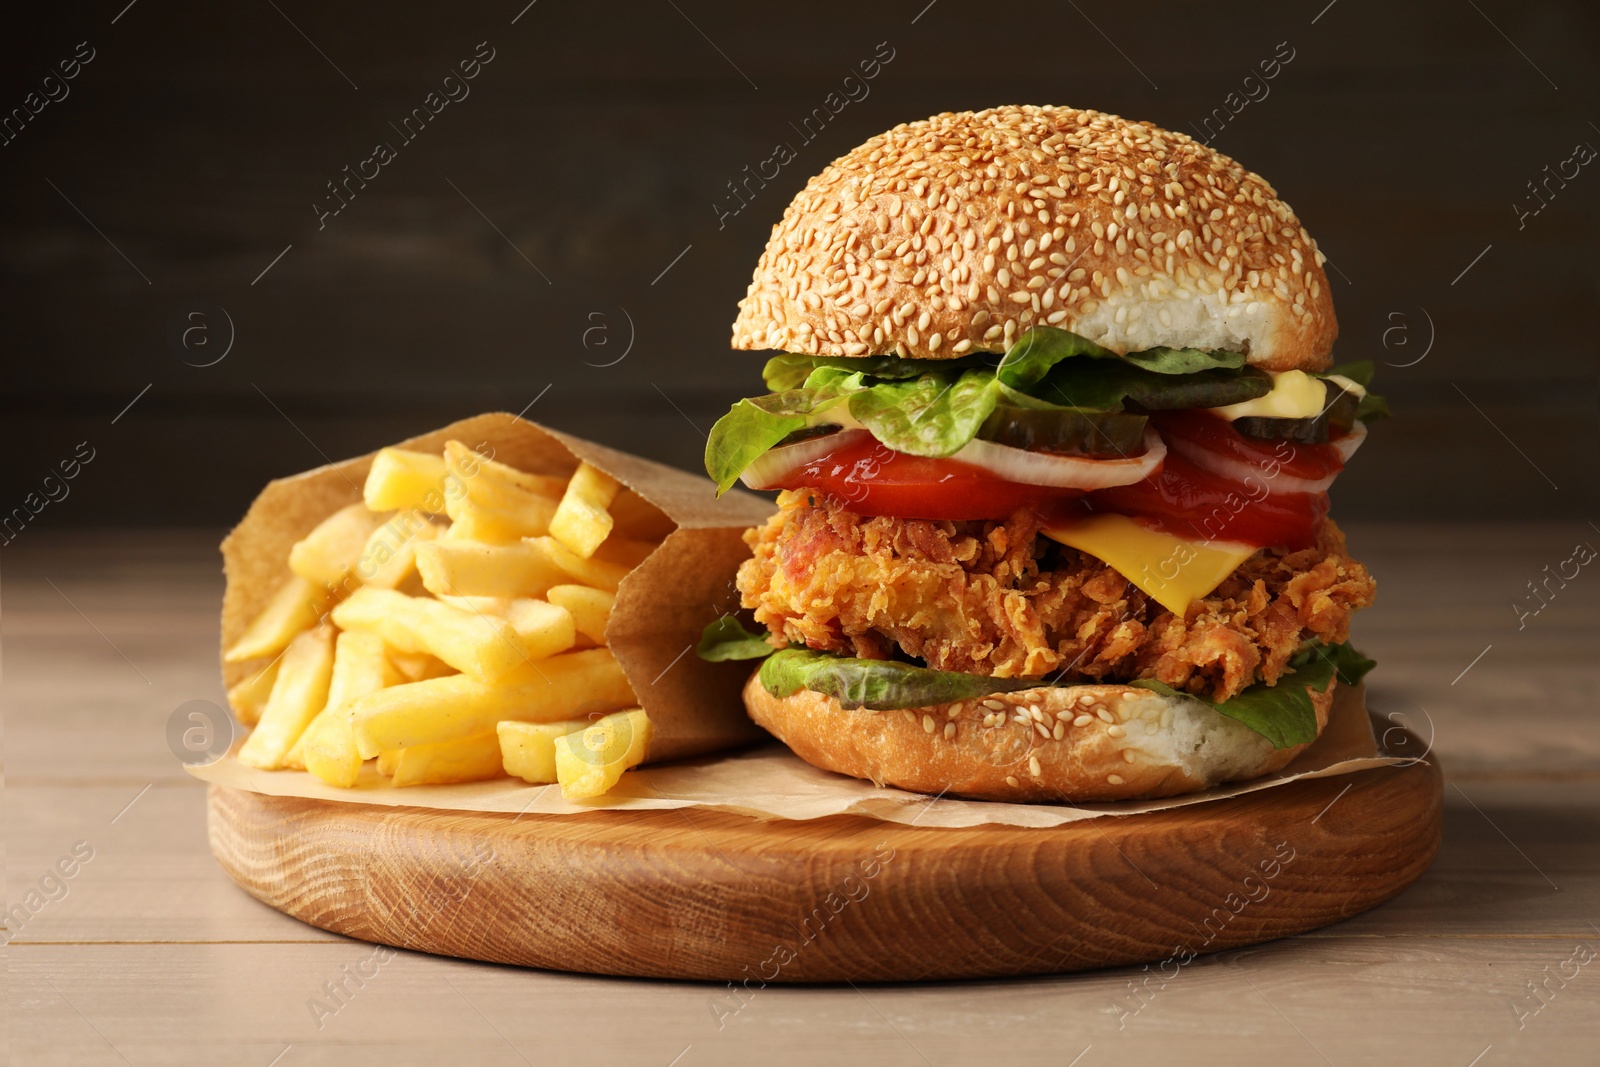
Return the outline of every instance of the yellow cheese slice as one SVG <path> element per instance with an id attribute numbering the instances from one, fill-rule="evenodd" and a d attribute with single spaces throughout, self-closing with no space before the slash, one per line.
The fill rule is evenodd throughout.
<path id="1" fill-rule="evenodd" d="M 1210 593 L 1257 549 L 1250 545 L 1219 541 L 1192 541 L 1142 526 L 1129 517 L 1116 514 L 1098 514 L 1082 520 L 1040 530 L 1049 538 L 1097 557 L 1175 615 L 1182 616 L 1190 603 Z"/>
<path id="2" fill-rule="evenodd" d="M 1247 417 L 1261 417 L 1294 419 L 1311 418 L 1319 415 L 1327 404 L 1327 387 L 1322 381 L 1300 370 L 1273 373 L 1273 389 L 1262 397 L 1209 410 L 1229 421 Z"/>

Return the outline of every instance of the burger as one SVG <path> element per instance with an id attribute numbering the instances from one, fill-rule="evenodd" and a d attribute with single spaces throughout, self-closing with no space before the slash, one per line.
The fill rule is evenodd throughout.
<path id="1" fill-rule="evenodd" d="M 703 657 L 762 659 L 743 693 L 751 717 L 816 767 L 925 793 L 1010 801 L 1099 801 L 1176 795 L 1279 770 L 1322 733 L 1338 688 L 1355 685 L 1373 664 L 1347 644 L 1351 615 L 1372 602 L 1376 585 L 1328 514 L 1328 489 L 1386 405 L 1369 391 L 1370 361 L 1331 366 L 1337 327 L 1322 254 L 1295 214 L 1264 179 L 1188 136 L 1094 110 L 1011 105 L 903 124 L 860 145 L 809 181 L 774 228 L 733 326 L 733 348 L 767 352 L 764 395 L 738 401 L 709 434 L 705 467 L 718 486 L 778 491 L 776 515 L 744 535 L 753 552 L 737 573 L 741 603 L 759 633 L 729 615 L 707 628 Z"/>

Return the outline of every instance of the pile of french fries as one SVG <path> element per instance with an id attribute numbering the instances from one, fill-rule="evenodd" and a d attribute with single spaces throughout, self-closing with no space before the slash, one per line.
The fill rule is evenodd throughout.
<path id="1" fill-rule="evenodd" d="M 389 448 L 375 455 L 360 502 L 336 511 L 293 546 L 288 558 L 291 577 L 224 655 L 225 662 L 255 662 L 249 676 L 228 690 L 238 720 L 254 729 L 237 754 L 242 763 L 265 769 L 305 769 L 332 786 L 353 787 L 368 759 L 396 786 L 464 782 L 509 775 L 537 784 L 558 783 L 569 799 L 602 795 L 646 755 L 653 730 L 621 668 L 604 641 L 618 584 L 673 527 L 662 512 L 586 463 L 568 479 L 525 473 L 452 440 L 441 455 Z"/>

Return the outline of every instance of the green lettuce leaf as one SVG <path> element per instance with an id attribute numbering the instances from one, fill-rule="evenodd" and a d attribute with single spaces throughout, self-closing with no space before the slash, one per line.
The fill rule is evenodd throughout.
<path id="1" fill-rule="evenodd" d="M 1078 356 L 1100 359 L 1116 359 L 1116 354 L 1077 334 L 1051 327 L 1034 327 L 1024 332 L 1006 353 L 995 372 L 1000 382 L 1009 389 L 1024 393 L 1041 380 L 1055 365 L 1063 360 Z"/>
<path id="2" fill-rule="evenodd" d="M 1370 360 L 1359 360 L 1336 365 L 1316 376 L 1325 378 L 1334 375 L 1347 377 L 1369 391 L 1359 400 L 1355 413 L 1356 420 L 1365 423 L 1388 417 L 1391 413 L 1385 398 L 1370 392 L 1370 384 L 1375 372 L 1375 363 Z"/>
<path id="3" fill-rule="evenodd" d="M 1315 709 L 1307 687 L 1325 693 L 1336 673 L 1342 682 L 1353 686 L 1376 664 L 1345 643 L 1331 647 L 1312 640 L 1291 658 L 1288 665 L 1290 669 L 1275 685 L 1256 683 L 1227 701 L 1216 702 L 1179 690 L 1153 679 L 1135 680 L 1128 685 L 1154 691 L 1170 697 L 1186 697 L 1205 703 L 1220 714 L 1233 719 L 1265 737 L 1278 749 L 1310 742 L 1318 736 Z"/>
<path id="4" fill-rule="evenodd" d="M 1269 375 L 1246 367 L 1244 355 L 1232 352 L 1207 352 L 1195 349 L 1156 348 L 1120 357 L 1076 334 L 1050 327 L 1034 327 L 1023 334 L 1012 346 L 996 371 L 1006 402 L 1033 408 L 1065 407 L 1084 411 L 1121 412 L 1127 400 L 1147 410 L 1223 405 L 1262 396 L 1272 388 Z"/>
<path id="5" fill-rule="evenodd" d="M 1332 646 L 1323 645 L 1319 642 L 1312 642 L 1312 650 L 1318 649 L 1330 659 L 1341 683 L 1347 685 L 1356 685 L 1376 666 L 1376 661 L 1364 655 L 1347 642 Z M 1302 650 L 1301 655 L 1307 655 L 1306 651 Z"/>
<path id="6" fill-rule="evenodd" d="M 1177 375 L 1220 369 L 1235 370 L 1246 366 L 1246 357 L 1241 353 L 1221 350 L 1210 351 L 1188 348 L 1155 347 L 1144 351 L 1129 353 L 1123 358 L 1137 367 L 1160 374 Z"/>
<path id="7" fill-rule="evenodd" d="M 952 455 L 973 439 L 999 399 L 993 372 L 970 368 L 952 382 L 946 375 L 931 373 L 909 380 L 880 383 L 850 396 L 849 413 L 866 427 L 878 442 L 903 453 L 937 458 Z"/>
<path id="8" fill-rule="evenodd" d="M 796 647 L 775 651 L 764 635 L 749 633 L 734 616 L 725 616 L 706 626 L 696 652 L 703 660 L 720 661 L 766 658 L 760 669 L 760 681 L 770 694 L 782 698 L 806 688 L 838 699 L 843 707 L 887 710 L 930 706 L 997 693 L 1051 685 L 1043 679 L 1004 679 L 938 670 L 895 661 L 852 658 Z M 1197 700 L 1267 738 L 1278 749 L 1311 742 L 1317 735 L 1315 708 L 1306 687 L 1324 693 L 1335 676 L 1345 685 L 1356 685 L 1376 664 L 1347 643 L 1330 646 L 1310 640 L 1289 659 L 1289 671 L 1273 686 L 1258 682 L 1227 701 L 1217 702 L 1178 690 L 1152 678 L 1126 683 L 1171 697 Z"/>
<path id="9" fill-rule="evenodd" d="M 1273 384 L 1270 375 L 1256 368 L 1216 368 L 1181 374 L 1154 372 L 1120 360 L 1116 361 L 1081 361 L 1055 369 L 1033 389 L 1035 406 L 1048 402 L 1089 411 L 1122 411 L 1130 405 L 1139 410 L 1149 411 L 1226 406 L 1268 394 Z"/>
<path id="10" fill-rule="evenodd" d="M 1035 688 L 1045 684 L 1040 679 L 1005 679 L 936 670 L 895 661 L 848 658 L 806 649 L 792 648 L 776 652 L 762 664 L 759 675 L 762 686 L 775 697 L 787 697 L 805 688 L 837 699 L 844 708 L 882 710 L 932 706 L 993 693 Z"/>
<path id="11" fill-rule="evenodd" d="M 1370 392 L 1359 400 L 1355 414 L 1355 418 L 1362 423 L 1366 423 L 1391 416 L 1386 399 Z"/>
<path id="12" fill-rule="evenodd" d="M 863 388 L 862 376 L 828 368 L 819 368 L 808 377 L 806 386 L 760 397 L 740 400 L 715 424 L 707 440 L 705 462 L 707 471 L 716 483 L 718 495 L 726 491 L 749 465 L 791 433 L 804 427 L 810 415 L 823 411 Z"/>
<path id="13" fill-rule="evenodd" d="M 823 357 L 792 354 L 780 354 L 769 359 L 763 371 L 763 378 L 768 388 L 776 392 L 796 388 L 804 383 L 813 370 L 824 367 L 859 373 L 869 378 L 898 380 L 917 377 L 925 373 L 959 371 L 974 367 L 993 367 L 1000 357 L 989 353 L 978 353 L 969 356 L 944 360 L 903 358 L 895 356 L 847 357 Z"/>
<path id="14" fill-rule="evenodd" d="M 771 655 L 775 650 L 764 633 L 753 633 L 745 629 L 740 620 L 732 615 L 725 615 L 706 626 L 696 647 L 696 654 L 703 660 L 711 662 L 758 659 Z"/>
<path id="15" fill-rule="evenodd" d="M 1336 365 L 1317 375 L 1319 377 L 1327 377 L 1335 375 L 1346 377 L 1365 388 L 1369 386 L 1375 371 L 1375 363 L 1371 360 L 1358 360 Z"/>
<path id="16" fill-rule="evenodd" d="M 1269 376 L 1247 365 L 1240 353 L 1161 348 L 1120 356 L 1079 335 L 1044 325 L 1026 330 L 1002 357 L 981 352 L 948 361 L 894 357 L 819 357 L 785 354 L 770 358 L 763 372 L 772 395 L 740 401 L 714 426 L 706 446 L 706 468 L 722 493 L 759 456 L 808 423 L 808 419 L 847 398 L 852 415 L 890 448 L 920 456 L 947 457 L 972 440 L 998 401 L 1035 409 L 1074 409 L 1086 412 L 1119 412 L 1130 406 L 1142 410 L 1224 406 L 1263 395 L 1272 388 Z"/>

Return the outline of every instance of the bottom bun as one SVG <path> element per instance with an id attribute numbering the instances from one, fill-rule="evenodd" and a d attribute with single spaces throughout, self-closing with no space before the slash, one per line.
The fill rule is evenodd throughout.
<path id="1" fill-rule="evenodd" d="M 1263 736 L 1197 700 L 1171 697 L 1140 688 L 1111 684 L 1035 688 L 924 708 L 883 711 L 843 708 L 835 698 L 804 689 L 784 699 L 772 696 L 753 675 L 743 693 L 751 717 L 807 762 L 820 768 L 917 792 L 1004 801 L 1103 801 L 1174 796 L 1281 770 L 1307 745 L 1277 749 Z M 1338 681 L 1322 693 L 1310 690 L 1321 736 Z"/>

